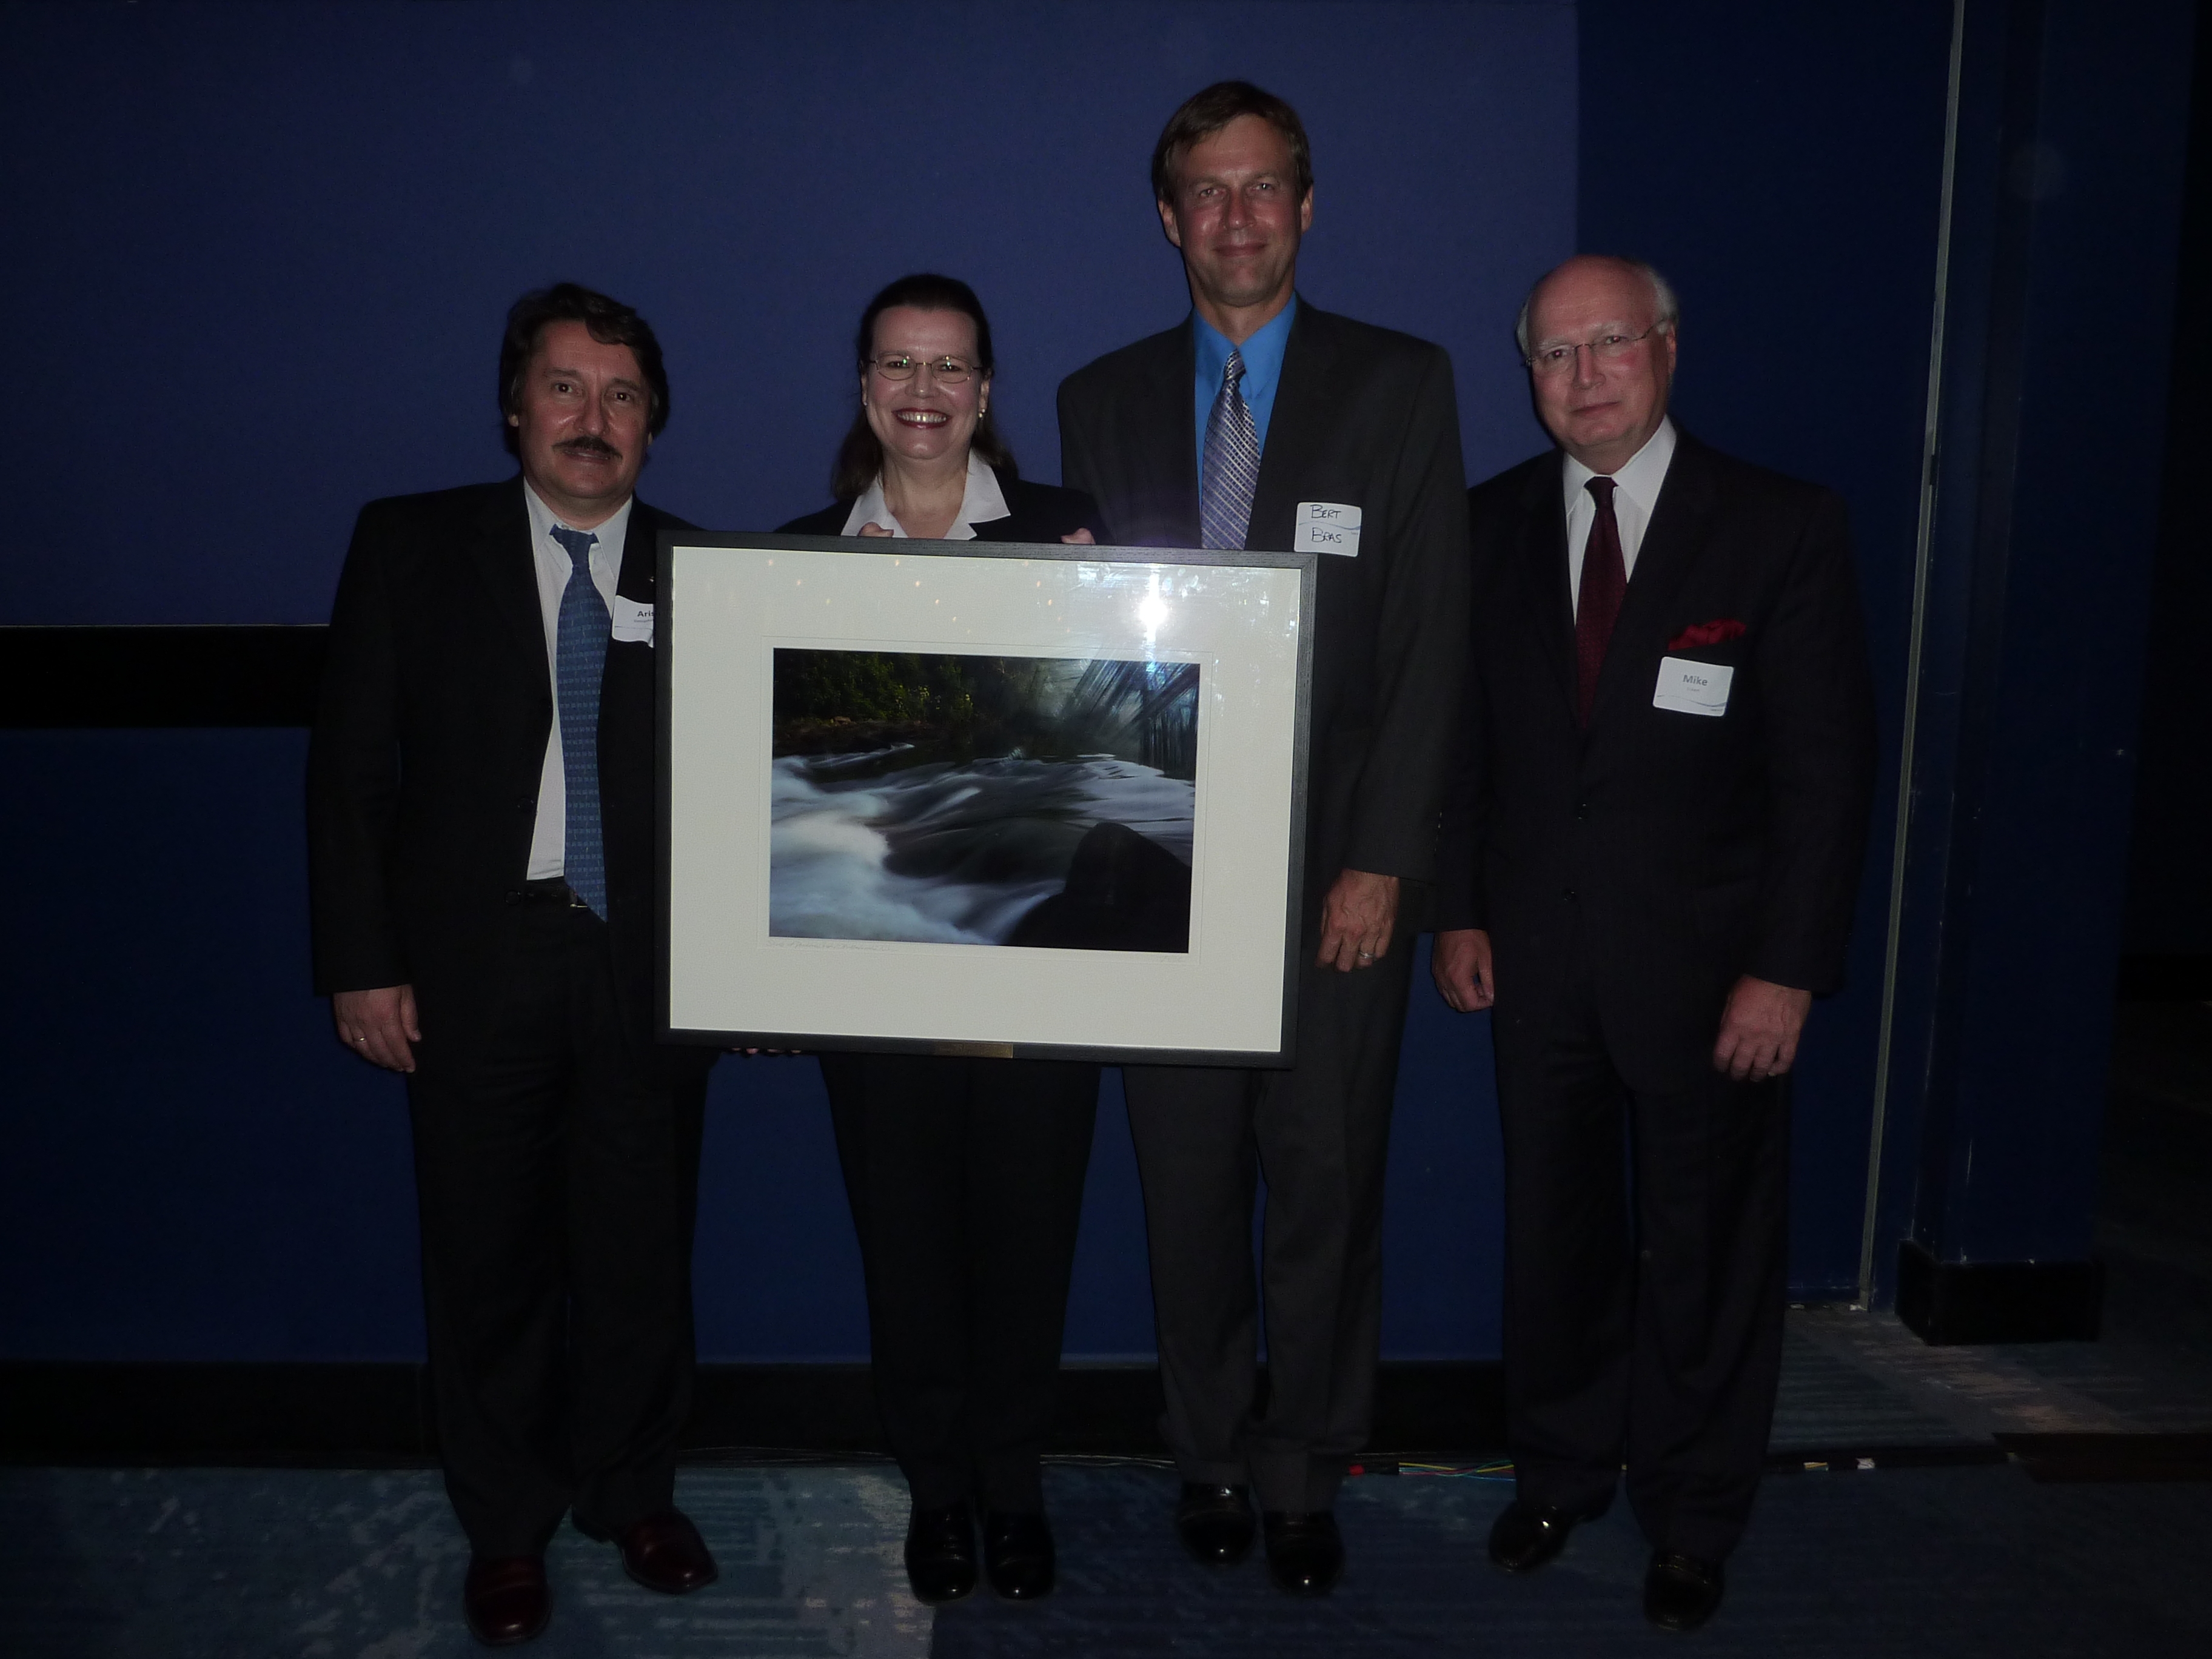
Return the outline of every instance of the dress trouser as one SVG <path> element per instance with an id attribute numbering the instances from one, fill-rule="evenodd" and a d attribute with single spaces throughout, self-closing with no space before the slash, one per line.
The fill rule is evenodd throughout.
<path id="1" fill-rule="evenodd" d="M 1411 934 L 1405 935 L 1374 967 L 1346 974 L 1307 964 L 1300 975 L 1296 1066 L 1285 1071 L 1128 1066 L 1123 1078 L 1145 1199 L 1165 1412 L 1163 1431 L 1185 1481 L 1251 1485 L 1262 1510 L 1298 1513 L 1327 1510 L 1370 1431 L 1380 1340 L 1382 1209 L 1390 1114 L 1411 973 Z M 1264 1294 L 1268 1388 L 1264 1410 L 1255 1413 L 1260 1304 Z M 1252 1210 L 1261 1176 L 1267 1191 L 1258 1273 L 1252 1249 Z"/>
<path id="2" fill-rule="evenodd" d="M 884 1432 L 919 1509 L 941 1508 L 974 1497 L 987 1511 L 1042 1512 L 1041 1454 L 1052 1419 L 1072 1268 L 1095 1116 L 1098 1066 L 1084 1063 L 827 1052 L 819 1057 L 864 1266 L 872 1336 L 872 1372 Z"/>
<path id="3" fill-rule="evenodd" d="M 508 908 L 490 995 L 479 1029 L 453 1032 L 428 1007 L 410 1092 L 415 1143 L 432 1392 L 448 1493 L 474 1552 L 482 1557 L 539 1553 L 572 1506 L 580 1529 L 604 1538 L 672 1504 L 676 1442 L 690 1409 L 694 1359 L 690 1272 L 708 1058 L 626 1039 L 617 1009 L 605 924 L 588 911 L 550 902 Z"/>
<path id="4" fill-rule="evenodd" d="M 1494 1025 L 1505 1158 L 1507 1241 L 1504 1342 L 1510 1437 L 1522 1500 L 1593 1516 L 1608 1505 L 1625 1462 L 1629 1501 L 1653 1547 L 1719 1561 L 1735 1547 L 1747 1522 L 1765 1453 L 1778 1384 L 1786 1291 L 1789 1097 L 1785 1080 L 1740 1085 L 1700 1063 L 1679 1091 L 1631 1090 L 1609 1060 L 1595 1002 L 1584 987 L 1537 1018 L 1501 997 Z"/>

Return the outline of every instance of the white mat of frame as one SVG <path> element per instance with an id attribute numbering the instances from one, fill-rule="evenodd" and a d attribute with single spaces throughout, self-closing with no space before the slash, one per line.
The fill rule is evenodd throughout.
<path id="1" fill-rule="evenodd" d="M 678 1030 L 1271 1054 L 1280 1046 L 1302 581 L 1298 569 L 934 555 L 870 555 L 678 545 L 660 642 L 672 653 L 670 1025 Z M 1189 951 L 1182 954 L 771 937 L 769 927 L 773 675 L 776 647 L 1197 662 L 1201 669 Z"/>

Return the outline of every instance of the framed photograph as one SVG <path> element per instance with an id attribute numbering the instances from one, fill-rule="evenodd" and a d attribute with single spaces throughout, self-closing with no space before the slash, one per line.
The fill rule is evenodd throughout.
<path id="1" fill-rule="evenodd" d="M 728 1045 L 1273 1066 L 1291 1062 L 1315 555 L 684 533 L 661 543 L 655 642 L 661 702 L 662 1031 L 672 1039 Z"/>

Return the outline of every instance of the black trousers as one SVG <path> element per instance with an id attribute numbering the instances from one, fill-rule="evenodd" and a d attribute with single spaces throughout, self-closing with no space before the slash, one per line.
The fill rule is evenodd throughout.
<path id="1" fill-rule="evenodd" d="M 672 1504 L 676 1443 L 690 1407 L 694 1363 L 690 1263 L 708 1057 L 626 1037 L 617 1010 L 604 923 L 584 909 L 536 902 L 507 911 L 495 993 L 478 1029 L 453 1030 L 428 1006 L 410 1093 L 416 1153 L 431 1381 L 447 1492 L 476 1554 L 537 1554 L 573 1506 L 579 1528 L 604 1538 Z"/>
<path id="2" fill-rule="evenodd" d="M 1370 1430 L 1380 1343 L 1382 1208 L 1390 1114 L 1411 973 L 1411 933 L 1405 934 L 1374 967 L 1347 974 L 1307 965 L 1300 980 L 1297 1065 L 1286 1071 L 1129 1066 L 1123 1075 L 1144 1193 L 1166 1416 L 1162 1429 L 1186 1481 L 1251 1485 L 1262 1510 L 1306 1513 L 1331 1508 L 1349 1461 L 1364 1447 Z M 1262 1294 L 1269 1388 L 1263 1413 L 1254 1411 Z M 1267 1193 L 1260 1266 L 1255 1275 L 1251 1228 L 1258 1180 L 1264 1173 Z"/>
<path id="3" fill-rule="evenodd" d="M 1501 998 L 1494 1028 L 1505 1158 L 1507 1238 L 1504 1346 L 1510 1437 L 1522 1500 L 1593 1516 L 1608 1505 L 1625 1462 L 1629 1502 L 1653 1547 L 1719 1561 L 1735 1547 L 1748 1520 L 1765 1456 L 1778 1379 L 1786 1288 L 1789 1098 L 1785 1080 L 1738 1085 L 1702 1063 L 1676 1091 L 1631 1090 L 1609 1060 L 1595 1006 L 1584 992 L 1531 1018 Z"/>
<path id="4" fill-rule="evenodd" d="M 819 1056 L 866 1273 L 874 1388 L 885 1434 L 918 1508 L 941 1508 L 973 1497 L 988 1510 L 1042 1513 L 1041 1450 L 1051 1425 L 1074 1249 L 1095 1119 L 1098 1069 L 1094 1064 L 828 1052 Z"/>

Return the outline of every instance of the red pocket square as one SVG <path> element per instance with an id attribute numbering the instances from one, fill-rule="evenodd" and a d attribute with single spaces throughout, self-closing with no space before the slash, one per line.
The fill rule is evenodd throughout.
<path id="1" fill-rule="evenodd" d="M 1747 630 L 1743 622 L 1732 618 L 1720 618 L 1686 628 L 1668 643 L 1669 652 L 1712 647 L 1744 635 Z"/>

